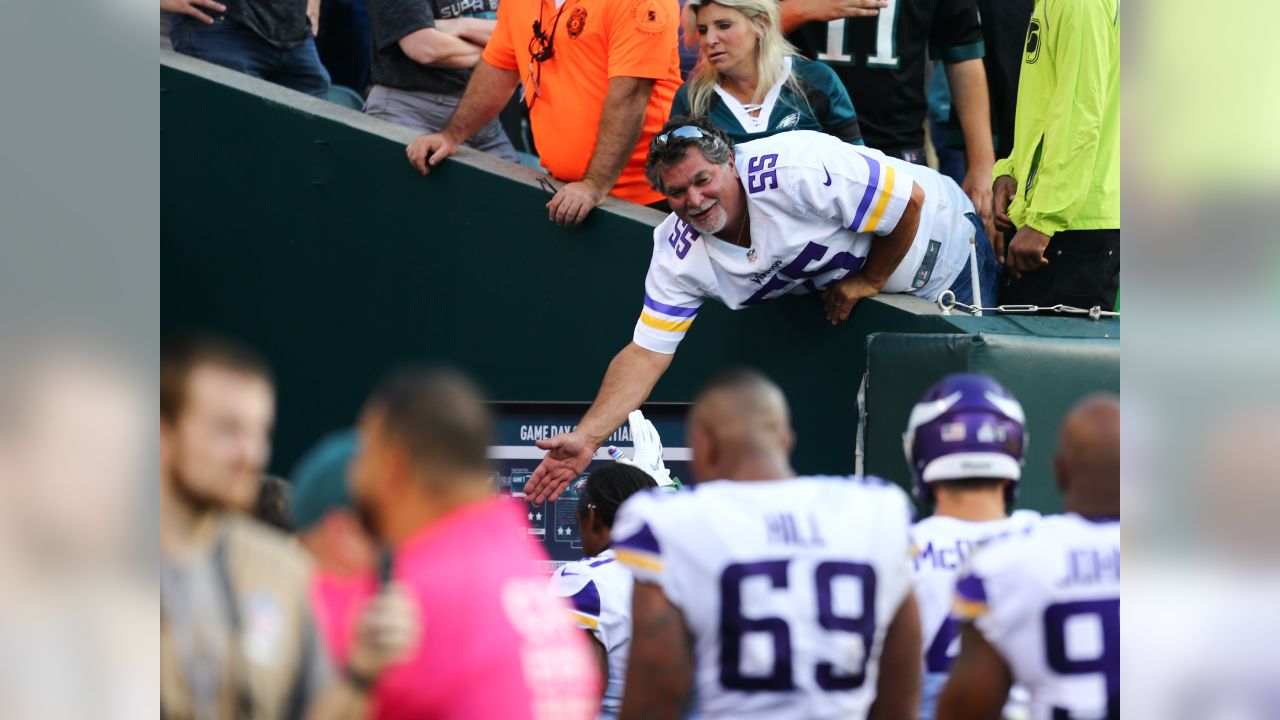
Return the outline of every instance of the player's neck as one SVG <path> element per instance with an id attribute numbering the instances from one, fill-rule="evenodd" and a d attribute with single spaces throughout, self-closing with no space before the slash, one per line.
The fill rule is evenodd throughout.
<path id="1" fill-rule="evenodd" d="M 736 455 L 733 463 L 725 466 L 719 476 L 726 479 L 742 482 L 779 480 L 792 478 L 796 476 L 786 457 L 782 457 L 771 455 Z"/>
<path id="2" fill-rule="evenodd" d="M 958 490 L 935 489 L 935 515 L 950 517 L 970 522 L 985 522 L 1005 519 L 1007 514 L 1002 489 Z"/>
<path id="3" fill-rule="evenodd" d="M 449 515 L 468 506 L 491 499 L 493 495 L 486 476 L 482 481 L 459 481 L 447 490 L 416 494 L 410 499 L 401 503 L 394 514 L 388 518 L 382 533 L 392 545 L 398 544 L 445 518 Z"/>

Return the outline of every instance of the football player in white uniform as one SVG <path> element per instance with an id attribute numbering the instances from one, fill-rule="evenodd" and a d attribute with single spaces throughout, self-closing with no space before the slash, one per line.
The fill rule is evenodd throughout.
<path id="1" fill-rule="evenodd" d="M 712 381 L 700 394 L 689 416 L 689 436 L 696 487 L 676 493 L 640 493 L 623 504 L 612 532 L 617 556 L 634 574 L 632 648 L 621 718 L 729 717 L 747 719 L 913 717 L 919 690 L 921 636 L 908 565 L 909 500 L 901 489 L 874 478 L 796 477 L 788 462 L 793 440 L 785 398 L 776 386 L 753 371 L 731 371 Z"/>
<path id="2" fill-rule="evenodd" d="M 567 598 L 571 605 L 570 616 L 590 637 L 600 660 L 602 674 L 606 679 L 599 718 L 615 718 L 621 706 L 631 635 L 632 576 L 630 572 L 618 563 L 610 545 L 611 531 L 618 507 L 633 494 L 657 486 L 655 480 L 642 469 L 627 463 L 616 462 L 593 471 L 584 482 L 579 494 L 578 507 L 579 532 L 586 558 L 560 567 L 550 580 L 549 589 L 553 595 Z"/>
<path id="3" fill-rule="evenodd" d="M 938 720 L 986 719 L 997 717 L 1013 681 L 1024 685 L 1030 693 L 1031 720 L 1119 720 L 1120 696 L 1120 502 L 1119 479 L 1120 443 L 1119 403 L 1112 397 L 1094 396 L 1077 405 L 1064 421 L 1054 465 L 1058 487 L 1063 491 L 1066 514 L 1046 517 L 1023 538 L 995 541 L 976 552 L 957 582 L 954 613 L 962 621 L 961 650 L 938 702 Z"/>
<path id="4" fill-rule="evenodd" d="M 612 360 L 595 401 L 575 430 L 536 443 L 549 452 L 524 488 L 534 503 L 556 498 L 583 470 L 601 444 L 648 395 L 668 366 L 706 299 L 717 300 L 736 310 L 786 295 L 821 291 L 831 323 L 844 322 L 858 300 L 882 292 L 909 293 L 932 299 L 949 289 L 963 302 L 972 300 L 975 277 L 984 297 L 994 297 L 998 264 L 969 198 L 953 181 L 933 171 L 815 131 L 792 131 L 737 145 L 705 120 L 674 120 L 652 141 L 647 168 L 651 182 L 665 194 L 674 211 L 656 230 L 644 298 L 632 341 Z"/>
<path id="5" fill-rule="evenodd" d="M 920 719 L 933 720 L 937 697 L 946 681 L 948 667 L 959 650 L 958 629 L 951 613 L 956 577 L 972 551 L 989 540 L 1026 533 L 1041 517 L 1029 509 L 1007 514 L 1015 499 L 1026 440 L 1024 412 L 1019 402 L 993 378 L 976 374 L 956 374 L 945 377 L 927 391 L 912 411 L 904 437 L 905 453 L 914 475 L 914 490 L 921 507 L 933 506 L 933 515 L 916 523 L 911 530 L 914 586 L 919 607 L 924 641 L 924 667 Z"/>

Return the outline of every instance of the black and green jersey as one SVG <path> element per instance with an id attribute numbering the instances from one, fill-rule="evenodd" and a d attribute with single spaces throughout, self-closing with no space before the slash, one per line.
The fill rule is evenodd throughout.
<path id="1" fill-rule="evenodd" d="M 846 18 L 823 23 L 807 23 L 788 37 L 809 58 L 820 60 L 835 69 L 858 110 L 863 137 L 868 145 L 894 155 L 905 149 L 918 149 L 924 145 L 923 125 L 927 108 L 925 90 L 926 65 L 929 57 L 952 63 L 984 56 L 983 37 L 975 0 L 893 0 L 874 17 Z"/>
<path id="2" fill-rule="evenodd" d="M 804 96 L 798 96 L 785 83 L 786 75 L 765 95 L 759 115 L 754 118 L 736 98 L 717 86 L 706 114 L 711 123 L 725 131 L 737 144 L 770 136 L 780 132 L 795 130 L 812 130 L 826 133 L 853 144 L 863 145 L 857 114 L 846 90 L 830 67 L 798 57 L 787 57 L 789 74 L 796 76 Z M 671 117 L 691 114 L 686 85 L 682 85 L 676 93 L 671 110 Z"/>

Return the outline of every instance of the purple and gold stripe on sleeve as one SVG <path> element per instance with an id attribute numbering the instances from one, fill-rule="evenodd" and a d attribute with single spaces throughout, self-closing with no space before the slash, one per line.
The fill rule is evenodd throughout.
<path id="1" fill-rule="evenodd" d="M 663 567 L 658 541 L 647 524 L 642 524 L 638 530 L 630 536 L 620 539 L 614 539 L 613 546 L 618 561 L 630 567 L 655 572 L 661 572 Z"/>
<path id="2" fill-rule="evenodd" d="M 988 608 L 985 587 L 982 581 L 978 576 L 971 574 L 966 574 L 957 581 L 954 601 L 952 611 L 953 616 L 963 621 L 971 621 L 985 613 Z"/>
<path id="3" fill-rule="evenodd" d="M 594 581 L 588 581 L 580 590 L 569 598 L 572 605 L 570 616 L 579 625 L 587 629 L 594 629 L 598 627 L 601 610 L 601 598 Z"/>
<path id="4" fill-rule="evenodd" d="M 698 307 L 683 307 L 666 304 L 655 300 L 646 294 L 644 300 L 644 307 L 640 319 L 643 324 L 656 329 L 668 332 L 682 332 L 687 331 L 698 311 Z"/>
<path id="5" fill-rule="evenodd" d="M 882 218 L 891 198 L 895 180 L 895 172 L 892 166 L 882 164 L 870 156 L 860 153 L 859 154 L 869 166 L 869 172 L 865 190 L 857 208 L 854 219 L 848 228 L 856 232 L 873 232 Z"/>

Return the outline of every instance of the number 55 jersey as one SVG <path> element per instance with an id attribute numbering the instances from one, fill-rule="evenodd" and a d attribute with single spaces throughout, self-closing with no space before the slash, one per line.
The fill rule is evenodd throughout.
<path id="1" fill-rule="evenodd" d="M 903 491 L 875 478 L 808 477 L 775 481 L 714 481 L 677 494 L 643 493 L 632 497 L 621 507 L 612 532 L 617 558 L 632 570 L 637 581 L 655 584 L 681 613 L 693 641 L 696 716 L 754 718 L 863 718 L 874 700 L 880 655 L 887 628 L 910 591 L 909 540 L 910 505 Z"/>
<path id="2" fill-rule="evenodd" d="M 885 236 L 897 228 L 917 184 L 925 195 L 912 244 L 880 292 L 909 293 L 932 301 L 954 283 L 967 261 L 978 228 L 966 214 L 975 212 L 972 203 L 955 182 L 931 169 L 888 157 L 873 148 L 850 145 L 830 135 L 811 131 L 792 131 L 736 145 L 733 165 L 741 183 L 750 220 L 750 248 L 701 233 L 672 213 L 655 230 L 642 312 L 635 329 L 634 342 L 654 352 L 673 354 L 705 299 L 713 298 L 735 311 L 786 295 L 818 292 L 863 267 L 875 236 Z"/>
<path id="3" fill-rule="evenodd" d="M 1004 660 L 1015 680 L 1030 692 L 1031 720 L 1119 719 L 1120 678 L 1120 525 L 1118 519 L 1100 520 L 1069 514 L 1044 518 L 1028 535 L 994 542 L 973 554 L 970 568 L 957 580 L 954 613 L 958 621 L 971 621 Z"/>

